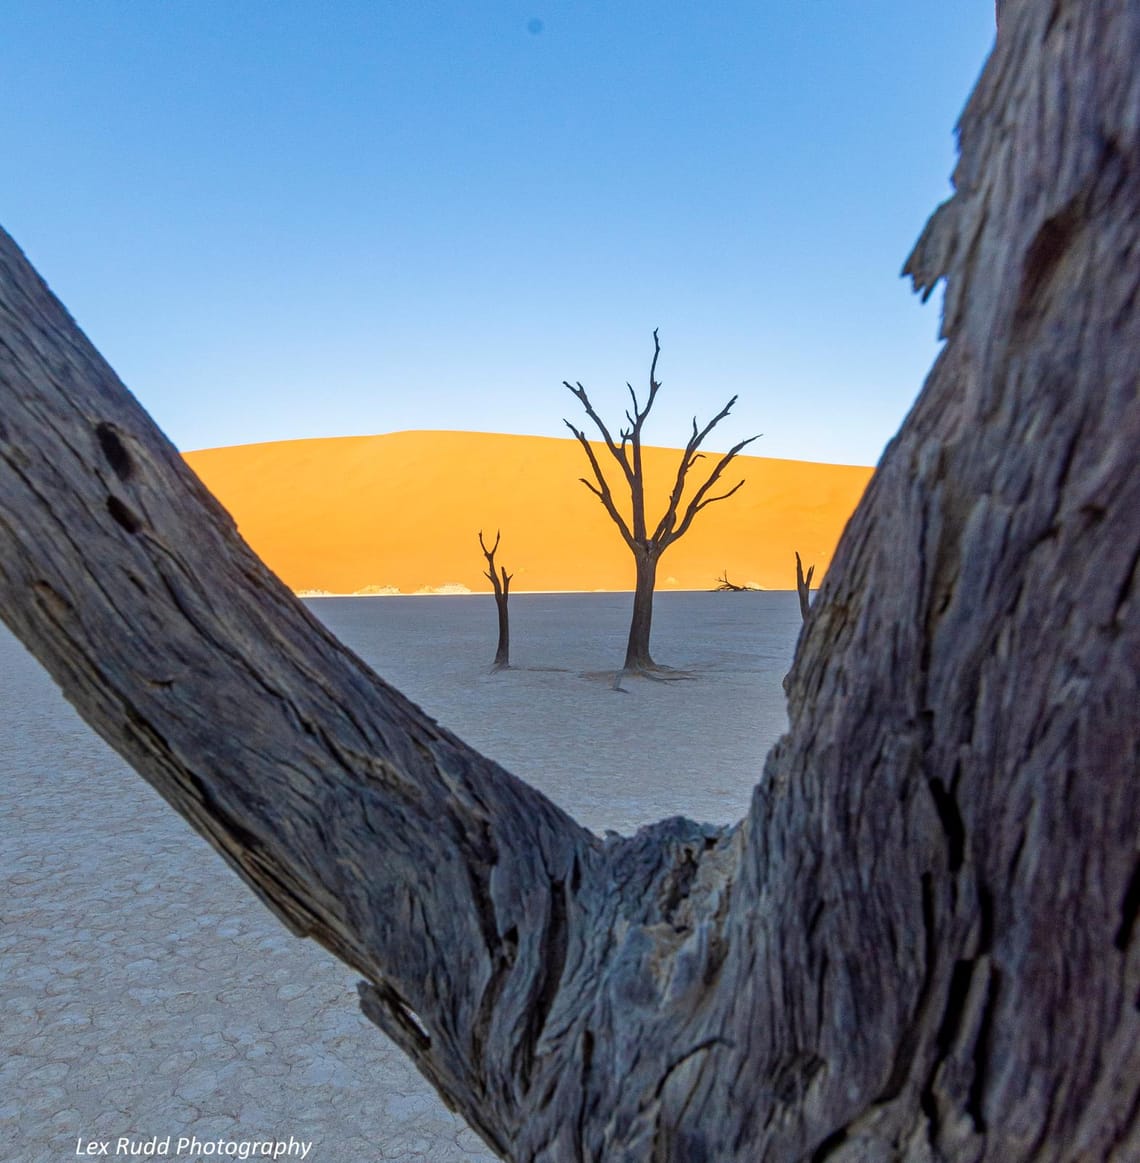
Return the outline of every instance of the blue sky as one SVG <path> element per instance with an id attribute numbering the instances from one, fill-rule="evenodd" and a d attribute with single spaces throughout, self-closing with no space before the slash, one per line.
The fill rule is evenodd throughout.
<path id="1" fill-rule="evenodd" d="M 605 416 L 625 409 L 625 381 L 644 387 L 655 326 L 661 328 L 661 389 L 646 439 L 670 446 L 737 393 L 738 405 L 709 442 L 716 449 L 759 431 L 756 455 L 873 464 L 910 405 L 937 350 L 938 296 L 923 307 L 898 272 L 929 213 L 950 191 L 955 122 L 994 38 L 993 0 L 753 0 L 749 3 L 658 0 L 416 0 L 320 3 L 285 0 L 5 0 L 0 6 L 0 132 L 5 143 L 0 218 L 106 357 L 180 448 L 433 427 L 567 436 L 561 418 L 581 419 L 561 380 L 582 380 Z"/>

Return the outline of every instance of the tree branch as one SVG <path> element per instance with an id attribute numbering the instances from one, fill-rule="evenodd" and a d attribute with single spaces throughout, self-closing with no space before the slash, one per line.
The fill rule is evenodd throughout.
<path id="1" fill-rule="evenodd" d="M 485 545 L 481 529 L 478 534 L 479 543 L 488 563 L 488 567 L 484 574 L 492 584 L 494 592 L 497 597 L 506 592 L 506 583 L 509 579 L 503 566 L 503 584 L 500 586 L 500 581 L 495 569 L 494 556 L 500 542 L 501 531 L 497 530 L 494 544 L 489 550 Z"/>
<path id="2" fill-rule="evenodd" d="M 635 394 L 631 385 L 627 385 L 634 400 L 635 418 L 629 433 L 629 438 L 632 450 L 632 475 L 630 479 L 632 522 L 632 535 L 637 544 L 644 545 L 647 531 L 645 513 L 644 478 L 641 435 L 643 424 L 653 405 L 660 385 L 656 379 L 656 368 L 660 353 L 658 329 L 653 331 L 654 353 L 651 362 L 647 400 L 643 409 L 638 408 Z"/>
<path id="3" fill-rule="evenodd" d="M 596 487 L 584 478 L 578 478 L 586 487 L 599 498 L 610 517 L 614 521 L 626 542 L 631 546 L 635 544 L 632 532 L 617 508 L 608 484 L 590 444 L 582 431 L 574 427 L 567 419 L 563 421 L 582 445 L 598 483 Z"/>
<path id="4" fill-rule="evenodd" d="M 633 415 L 627 410 L 625 414 L 630 426 L 620 432 L 621 446 L 615 444 L 606 426 L 594 410 L 583 386 L 579 383 L 575 386 L 564 380 L 564 385 L 576 396 L 601 433 L 607 447 L 621 467 L 630 491 L 631 501 L 632 528 L 623 521 L 613 503 L 609 487 L 588 443 L 580 432 L 567 420 L 563 420 L 585 448 L 602 491 L 588 487 L 600 497 L 631 548 L 644 545 L 646 532 L 643 465 L 642 460 L 641 429 L 654 401 L 659 385 L 654 376 L 660 352 L 658 333 L 656 328 L 653 333 L 655 351 L 651 362 L 649 394 L 644 409 L 640 408 L 632 385 L 626 382 L 633 405 Z M 632 461 L 626 453 L 627 444 L 632 452 Z"/>
<path id="5" fill-rule="evenodd" d="M 666 514 L 658 528 L 657 535 L 663 548 L 683 536 L 688 530 L 698 512 L 709 504 L 731 497 L 743 484 L 743 479 L 726 493 L 710 497 L 704 496 L 716 482 L 726 467 L 744 447 L 759 438 L 759 434 L 739 442 L 723 455 L 705 481 L 690 500 L 680 525 L 674 525 L 678 505 L 683 492 L 687 471 L 698 458 L 692 451 L 712 427 L 711 422 L 699 435 L 690 440 L 678 469 L 677 477 Z M 727 415 L 727 406 L 719 416 Z"/>
<path id="6" fill-rule="evenodd" d="M 809 567 L 805 577 L 800 556 L 797 550 L 795 554 L 796 570 L 796 584 L 802 621 L 806 622 L 810 612 L 810 591 L 811 583 L 814 572 L 814 565 Z"/>
<path id="7" fill-rule="evenodd" d="M 621 445 L 615 443 L 606 425 L 595 411 L 583 386 L 579 383 L 575 386 L 566 381 L 562 382 L 582 404 L 584 409 L 602 435 L 604 444 L 621 468 L 627 482 L 633 483 L 633 470 L 625 454 L 626 434 L 621 432 Z M 585 443 L 585 438 L 569 421 L 564 419 L 564 423 Z M 600 474 L 600 470 L 590 454 L 595 467 L 595 472 Z"/>
<path id="8" fill-rule="evenodd" d="M 705 438 L 721 420 L 728 416 L 738 397 L 734 395 L 718 413 L 700 430 L 695 415 L 692 422 L 692 432 L 679 461 L 674 483 L 665 511 L 653 535 L 653 540 L 663 548 L 680 537 L 687 530 L 696 514 L 704 505 L 690 506 L 681 527 L 677 528 L 676 517 L 683 494 L 688 472 L 703 455 L 697 451 Z M 759 434 L 739 443 L 720 463 L 704 487 L 705 491 L 712 484 L 729 461 L 746 445 L 759 438 Z M 731 494 L 726 494 L 710 500 L 724 499 Z"/>

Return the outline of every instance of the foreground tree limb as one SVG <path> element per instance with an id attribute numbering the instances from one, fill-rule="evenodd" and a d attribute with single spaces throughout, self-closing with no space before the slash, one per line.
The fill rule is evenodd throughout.
<path id="1" fill-rule="evenodd" d="M 496 1149 L 506 1152 L 516 1130 L 535 1046 L 568 956 L 580 911 L 567 886 L 592 882 L 600 845 L 550 803 L 445 732 L 338 644 L 241 542 L 230 519 L 191 474 L 4 236 L 0 242 L 0 591 L 5 620 L 34 650 L 87 720 L 191 822 L 295 933 L 313 937 L 365 976 L 364 1008 Z"/>
<path id="2" fill-rule="evenodd" d="M 994 53 L 963 116 L 955 197 L 934 216 L 907 267 L 921 288 L 946 277 L 945 349 L 844 534 L 788 676 L 790 730 L 769 756 L 746 820 L 726 831 L 672 819 L 627 839 L 597 840 L 541 796 L 453 738 L 339 645 L 251 555 L 228 520 L 106 367 L 6 236 L 0 237 L 0 611 L 86 717 L 215 847 L 294 931 L 314 937 L 361 973 L 363 1006 L 503 1157 L 518 1160 L 1126 1160 L 1140 1157 L 1140 623 L 1136 600 L 1140 501 L 1140 314 L 1140 1 L 1007 0 Z"/>

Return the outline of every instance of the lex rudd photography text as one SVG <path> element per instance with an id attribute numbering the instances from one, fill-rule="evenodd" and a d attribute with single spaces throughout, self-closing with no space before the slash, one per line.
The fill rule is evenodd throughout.
<path id="1" fill-rule="evenodd" d="M 124 1136 L 106 1140 L 85 1140 L 79 1137 L 74 1154 L 81 1157 L 117 1156 L 156 1157 L 174 1157 L 182 1156 L 229 1158 L 243 1160 L 254 1158 L 283 1159 L 293 1158 L 306 1159 L 312 1148 L 312 1141 L 301 1141 L 290 1136 L 287 1140 L 269 1139 L 232 1140 L 226 1139 L 204 1139 L 188 1136 L 143 1139 Z"/>

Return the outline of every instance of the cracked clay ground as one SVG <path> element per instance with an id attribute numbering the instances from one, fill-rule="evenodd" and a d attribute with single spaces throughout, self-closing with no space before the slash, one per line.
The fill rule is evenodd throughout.
<path id="1" fill-rule="evenodd" d="M 307 1140 L 312 1163 L 489 1161 L 491 1154 L 357 1009 L 353 974 L 317 946 L 290 936 L 175 814 L 79 721 L 37 665 L 0 628 L 0 1044 L 0 1158 L 27 1163 L 74 1159 L 78 1140 L 144 1139 Z M 781 679 L 789 664 L 799 623 L 795 594 L 665 594 L 657 602 L 654 646 L 657 659 L 688 668 L 697 677 L 679 683 L 630 682 L 626 695 L 584 676 L 620 655 L 629 595 L 518 595 L 511 603 L 515 670 L 492 676 L 485 667 L 493 650 L 494 612 L 490 598 L 342 599 L 315 602 L 312 607 L 356 652 L 447 726 L 545 791 L 591 828 L 624 831 L 673 813 L 724 823 L 743 814 L 766 749 L 784 727 Z"/>

